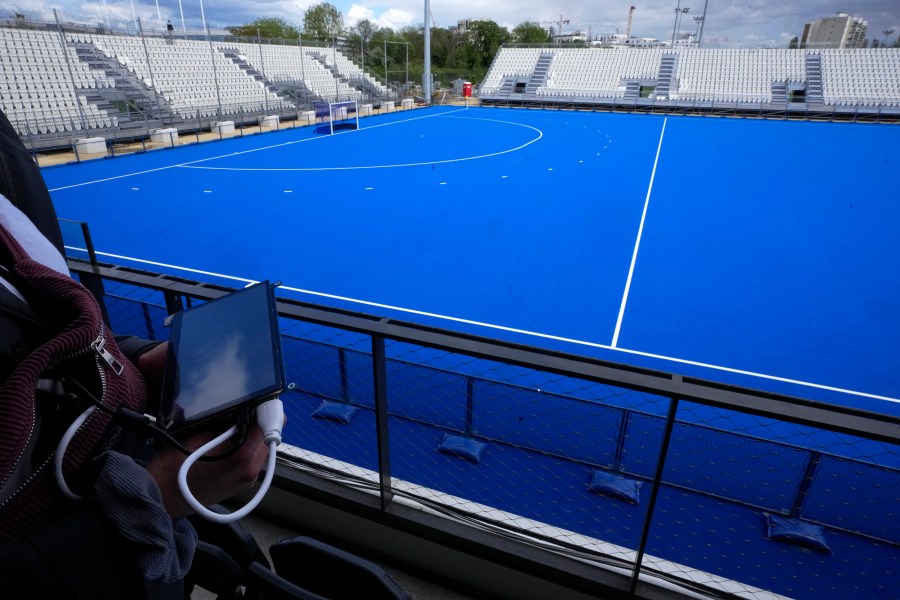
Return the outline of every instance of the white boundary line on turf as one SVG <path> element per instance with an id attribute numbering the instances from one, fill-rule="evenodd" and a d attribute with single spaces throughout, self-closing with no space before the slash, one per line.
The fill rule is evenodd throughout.
<path id="1" fill-rule="evenodd" d="M 629 295 L 645 223 L 662 145 L 667 122 L 665 117 L 659 139 L 657 151 L 646 195 L 639 227 L 637 234 L 632 257 L 627 277 L 623 295 L 611 344 L 611 348 L 617 348 L 619 336 Z"/>
<path id="2" fill-rule="evenodd" d="M 397 168 L 444 164 L 488 158 L 518 151 L 542 139 L 543 134 L 541 130 L 529 125 L 492 119 L 473 119 L 469 120 L 480 120 L 520 126 L 537 132 L 537 137 L 517 147 L 487 154 L 443 160 L 381 165 L 373 165 L 334 167 L 297 167 L 269 168 L 261 167 L 257 168 L 249 167 L 217 167 L 186 165 L 178 165 L 183 168 L 202 170 L 245 172 L 316 172 Z M 384 126 L 377 125 L 366 129 Z M 351 130 L 343 133 L 353 133 Z M 454 118 L 467 118 L 465 117 L 450 117 Z M 442 113 L 441 118 L 447 115 Z"/>
<path id="3" fill-rule="evenodd" d="M 180 167 L 188 167 L 195 164 L 259 151 L 272 149 L 305 142 L 326 139 L 326 137 L 311 137 L 298 140 L 293 140 L 276 144 L 229 153 L 151 169 L 118 175 L 100 179 L 52 188 L 48 192 L 53 192 L 121 179 Z M 422 119 L 439 117 L 467 110 L 467 108 L 447 112 L 422 116 L 375 125 L 357 130 L 360 131 Z M 353 131 L 347 131 L 337 134 L 356 133 Z M 230 138 L 234 140 L 243 138 Z"/>
<path id="4" fill-rule="evenodd" d="M 866 398 L 900 403 L 900 399 L 896 398 L 803 381 L 685 359 L 666 356 L 647 352 L 616 347 L 604 344 L 494 324 L 380 303 L 282 285 L 279 288 L 303 294 L 433 318 L 491 329 L 557 341 L 644 357 L 762 379 Z M 255 280 L 163 263 L 97 251 L 97 255 L 159 267 L 164 267 L 196 274 L 201 274 L 248 284 L 258 283 Z M 66 247 L 70 249 L 85 252 L 84 248 Z"/>

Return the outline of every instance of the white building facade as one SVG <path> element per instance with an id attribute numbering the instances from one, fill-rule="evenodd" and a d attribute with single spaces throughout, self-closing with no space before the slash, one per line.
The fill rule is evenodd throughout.
<path id="1" fill-rule="evenodd" d="M 860 17 L 855 17 L 845 13 L 837 13 L 830 17 L 819 19 L 805 25 L 801 41 L 802 47 L 819 48 L 865 48 L 867 29 L 867 21 Z"/>

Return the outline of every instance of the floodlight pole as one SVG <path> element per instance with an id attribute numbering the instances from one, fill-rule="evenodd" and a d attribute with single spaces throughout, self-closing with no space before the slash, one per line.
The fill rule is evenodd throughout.
<path id="1" fill-rule="evenodd" d="M 302 40 L 302 32 L 298 36 L 298 40 L 300 55 L 301 75 L 304 87 L 307 85 L 305 75 L 304 54 Z M 308 97 L 305 90 L 303 90 L 304 92 L 303 96 L 305 101 Z"/>
<path id="2" fill-rule="evenodd" d="M 677 8 L 676 6 L 675 11 L 675 22 L 673 25 L 673 31 L 671 43 L 671 47 L 673 48 L 675 47 L 676 27 L 677 29 L 678 20 L 681 8 L 680 5 L 682 0 L 678 0 Z"/>
<path id="3" fill-rule="evenodd" d="M 61 48 L 63 48 L 63 53 L 71 81 L 73 94 L 77 95 L 73 70 L 70 60 L 69 55 L 65 50 L 66 46 L 65 37 L 58 15 L 57 11 L 54 7 L 53 11 L 60 39 Z M 88 125 L 86 120 L 81 102 L 79 100 L 76 104 L 78 110 L 82 129 L 88 129 Z"/>
<path id="4" fill-rule="evenodd" d="M 430 7 L 430 0 L 425 0 L 424 5 L 425 14 L 424 35 L 424 62 L 423 85 L 423 93 L 426 106 L 431 104 L 432 98 L 431 55 L 431 30 Z"/>
<path id="5" fill-rule="evenodd" d="M 268 113 L 268 92 L 265 80 L 265 71 L 263 53 L 262 49 L 260 29 L 257 27 L 258 46 L 260 57 L 260 64 L 261 74 L 263 78 L 262 84 L 262 88 L 264 97 L 264 103 L 265 109 Z"/>
<path id="6" fill-rule="evenodd" d="M 159 25 L 160 29 L 164 29 L 164 27 L 161 20 L 161 14 L 159 4 L 159 0 L 156 0 L 156 6 Z"/>
<path id="7" fill-rule="evenodd" d="M 106 0 L 103 0 L 103 4 L 104 12 L 107 28 L 107 29 L 111 30 L 111 27 L 107 9 Z"/>
<path id="8" fill-rule="evenodd" d="M 139 17 L 137 20 L 138 32 L 142 42 L 149 75 L 152 83 L 154 96 L 156 100 L 157 114 L 158 119 L 162 120 L 161 109 L 158 90 L 158 83 L 155 79 L 153 72 L 146 40 L 143 33 L 141 21 Z"/>
<path id="9" fill-rule="evenodd" d="M 702 18 L 697 42 L 698 48 L 699 48 L 702 41 L 703 33 L 705 25 L 707 12 L 708 2 L 710 0 L 705 0 Z"/>
<path id="10" fill-rule="evenodd" d="M 336 46 L 337 42 L 336 40 L 336 36 L 333 36 L 333 52 L 334 74 L 336 94 L 335 97 L 335 102 L 339 102 L 339 83 L 338 70 L 336 58 Z"/>
<path id="11" fill-rule="evenodd" d="M 203 14 L 202 0 L 200 4 L 201 8 L 201 18 L 202 18 L 207 39 L 209 44 L 211 56 L 211 64 L 213 72 L 215 86 L 217 99 L 217 107 L 218 109 L 217 116 L 221 119 L 223 115 L 220 90 L 218 82 L 217 71 L 215 63 L 215 53 L 209 30 L 209 26 Z"/>
<path id="12" fill-rule="evenodd" d="M 677 28 L 676 41 L 678 36 L 680 36 L 680 27 L 683 20 L 683 15 L 689 13 L 690 8 L 686 7 L 680 10 L 680 14 L 676 18 Z"/>
<path id="13" fill-rule="evenodd" d="M 206 22 L 204 9 L 202 0 L 200 0 L 201 19 L 204 25 L 204 28 L 206 28 Z M 208 29 L 207 32 L 208 34 Z"/>

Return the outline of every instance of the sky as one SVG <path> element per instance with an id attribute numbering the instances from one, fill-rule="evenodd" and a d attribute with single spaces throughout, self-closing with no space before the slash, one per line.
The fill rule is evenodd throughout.
<path id="1" fill-rule="evenodd" d="M 430 0 L 433 25 L 443 28 L 454 25 L 460 20 L 477 18 L 491 20 L 510 29 L 525 21 L 536 22 L 558 29 L 561 20 L 563 33 L 582 31 L 591 34 L 625 33 L 630 5 L 635 6 L 631 35 L 665 40 L 672 38 L 677 7 L 687 8 L 678 27 L 680 33 L 696 32 L 698 25 L 693 19 L 706 13 L 703 40 L 711 46 L 730 47 L 786 47 L 792 37 L 801 35 L 805 23 L 841 12 L 864 18 L 868 23 L 868 38 L 893 42 L 900 33 L 900 0 L 664 0 L 624 0 L 620 2 L 605 0 L 558 0 L 551 6 L 544 0 Z M 201 4 L 201 0 L 0 0 L 0 18 L 9 18 L 20 12 L 30 19 L 53 21 L 55 8 L 61 20 L 82 23 L 109 23 L 114 27 L 134 27 L 133 15 L 137 15 L 145 28 L 161 27 L 169 18 L 179 30 L 183 24 L 189 29 L 201 27 L 201 9 L 212 29 L 245 24 L 259 17 L 280 17 L 301 28 L 305 10 L 320 0 L 208 0 Z M 406 26 L 421 26 L 424 22 L 424 2 L 420 0 L 331 0 L 331 4 L 342 12 L 346 25 L 351 26 L 363 19 L 397 30 Z"/>

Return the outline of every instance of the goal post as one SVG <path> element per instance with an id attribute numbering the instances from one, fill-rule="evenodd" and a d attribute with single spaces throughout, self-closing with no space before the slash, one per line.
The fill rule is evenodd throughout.
<path id="1" fill-rule="evenodd" d="M 343 130 L 358 129 L 358 108 L 357 101 L 352 100 L 348 101 L 328 103 L 323 102 L 314 104 L 314 108 L 316 115 L 316 133 L 322 133 L 333 134 L 337 131 Z"/>

